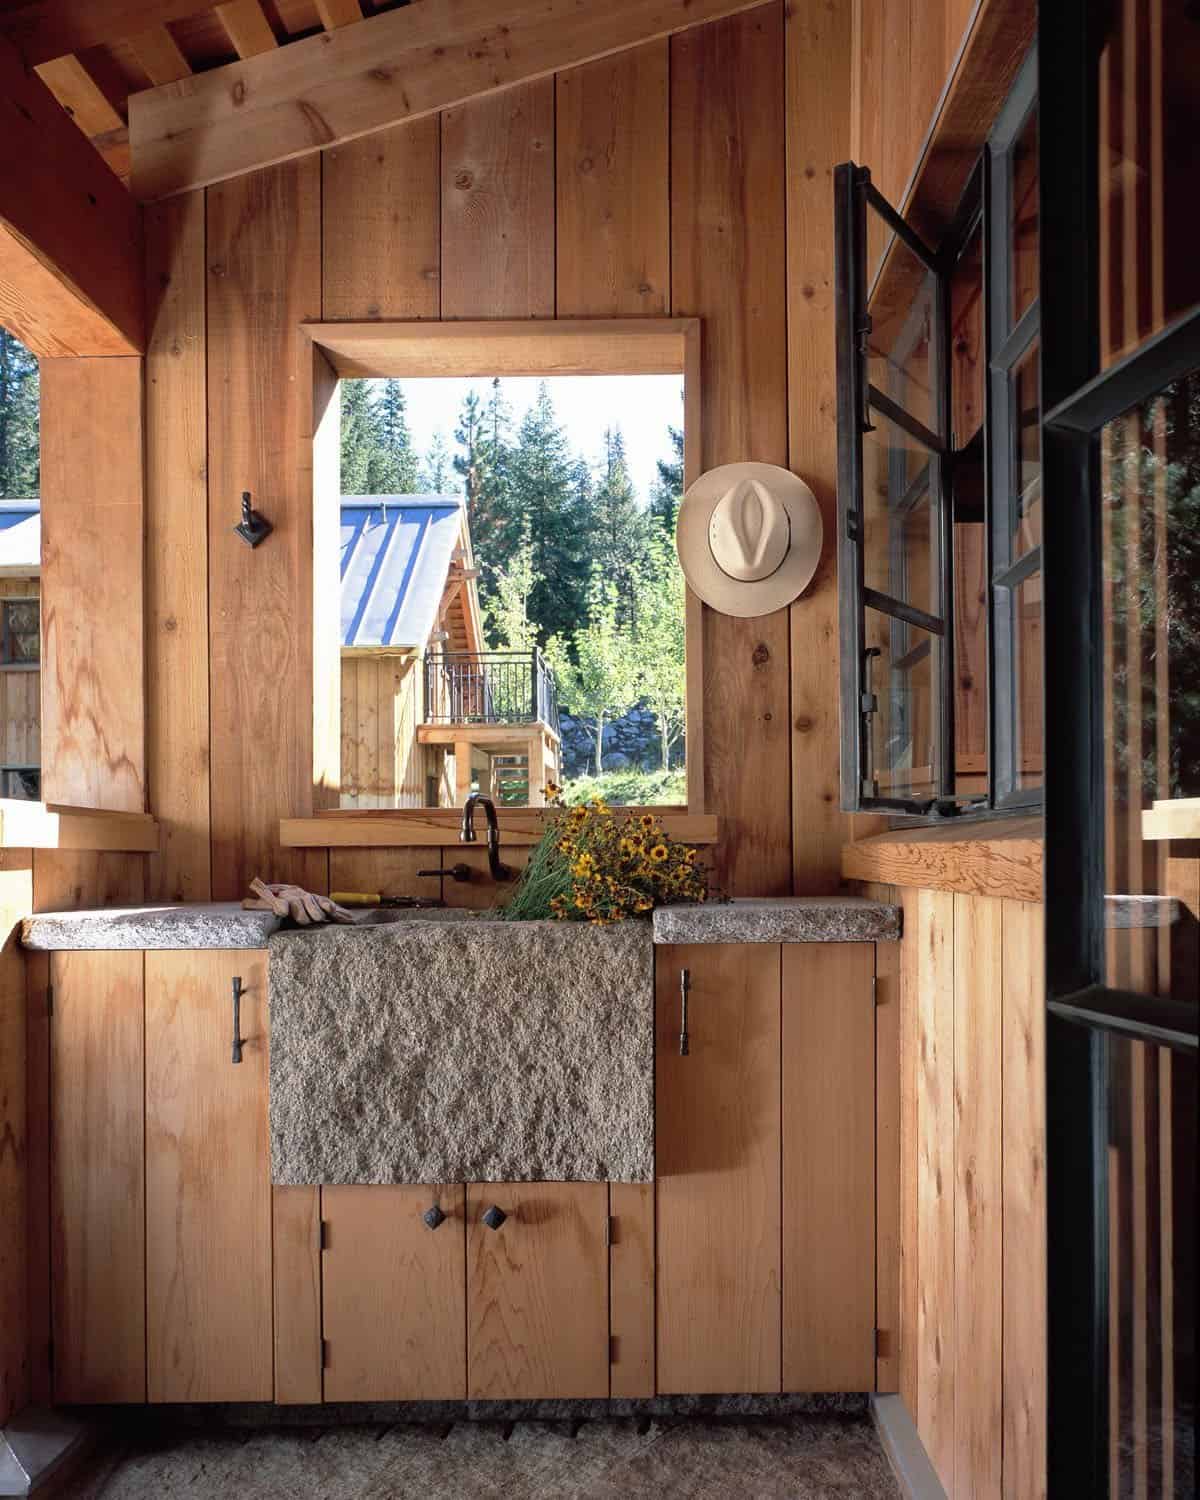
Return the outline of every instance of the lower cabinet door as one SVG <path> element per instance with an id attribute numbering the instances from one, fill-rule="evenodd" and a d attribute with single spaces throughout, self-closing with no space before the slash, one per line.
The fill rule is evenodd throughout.
<path id="1" fill-rule="evenodd" d="M 325 1247 L 322 1255 L 323 1331 L 325 1342 L 324 1397 L 325 1401 L 460 1400 L 466 1397 L 465 1194 L 463 1186 L 340 1186 L 321 1189 Z"/>
<path id="2" fill-rule="evenodd" d="M 146 1281 L 148 1394 L 151 1402 L 271 1400 L 273 1390 L 271 1204 L 268 1121 L 267 962 L 265 951 L 153 951 L 146 954 Z M 235 1048 L 233 980 L 242 979 L 238 1012 L 241 1047 Z"/>
<path id="3" fill-rule="evenodd" d="M 608 1187 L 606 1183 L 491 1183 L 470 1185 L 467 1190 L 468 1319 L 468 1392 L 471 1399 L 597 1398 L 609 1395 Z"/>

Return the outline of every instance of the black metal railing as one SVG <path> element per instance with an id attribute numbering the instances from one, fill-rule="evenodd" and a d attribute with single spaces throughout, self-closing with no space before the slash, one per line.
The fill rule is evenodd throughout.
<path id="1" fill-rule="evenodd" d="M 425 722 L 437 724 L 506 724 L 545 723 L 555 734 L 559 734 L 559 710 L 554 673 L 539 649 L 525 652 L 469 652 L 431 653 L 425 660 Z"/>

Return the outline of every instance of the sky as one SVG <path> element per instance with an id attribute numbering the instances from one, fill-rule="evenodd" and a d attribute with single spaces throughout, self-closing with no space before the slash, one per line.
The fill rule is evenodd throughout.
<path id="1" fill-rule="evenodd" d="M 671 457 L 667 427 L 683 425 L 682 375 L 657 376 L 578 376 L 549 378 L 546 383 L 571 447 L 595 466 L 603 452 L 603 432 L 608 425 L 620 426 L 624 436 L 631 477 L 641 500 L 646 503 L 657 475 L 656 460 Z M 423 458 L 436 431 L 440 430 L 452 455 L 455 451 L 454 434 L 462 401 L 468 390 L 475 389 L 483 402 L 489 397 L 490 381 L 485 379 L 403 379 L 409 427 L 417 453 Z M 514 431 L 538 393 L 539 378 L 505 378 L 502 387 L 512 410 Z"/>

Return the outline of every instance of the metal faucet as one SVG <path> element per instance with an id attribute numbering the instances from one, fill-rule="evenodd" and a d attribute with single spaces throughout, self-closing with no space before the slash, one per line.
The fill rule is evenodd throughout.
<path id="1" fill-rule="evenodd" d="M 477 805 L 484 806 L 487 823 L 487 847 L 490 873 L 494 881 L 499 882 L 512 879 L 512 871 L 499 859 L 500 837 L 497 813 L 492 799 L 480 793 L 472 793 L 464 804 L 460 835 L 460 843 L 478 842 L 474 827 L 474 813 Z"/>

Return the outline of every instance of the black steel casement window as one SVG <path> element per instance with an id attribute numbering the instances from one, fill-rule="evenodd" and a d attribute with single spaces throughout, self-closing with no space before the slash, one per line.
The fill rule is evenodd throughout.
<path id="1" fill-rule="evenodd" d="M 1035 806 L 1041 802 L 1040 623 L 1040 456 L 1037 393 L 1039 313 L 1036 280 L 1028 287 L 1013 272 L 1015 182 L 1036 125 L 1036 69 L 1028 59 L 970 180 L 953 227 L 935 251 L 878 192 L 866 167 L 844 163 L 835 176 L 839 471 L 839 568 L 842 723 L 842 807 L 935 818 Z M 962 273 L 974 266 L 983 309 L 980 330 L 986 377 L 981 379 L 977 419 L 966 433 L 956 390 L 951 308 Z M 973 591 L 984 596 L 986 651 L 977 682 L 965 664 L 956 678 L 956 606 Z M 980 534 L 979 582 L 956 576 L 957 542 L 968 527 Z M 964 682 L 977 694 L 978 754 L 962 754 Z"/>

